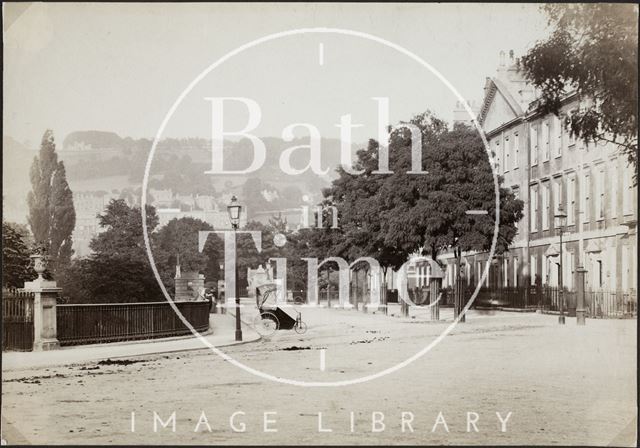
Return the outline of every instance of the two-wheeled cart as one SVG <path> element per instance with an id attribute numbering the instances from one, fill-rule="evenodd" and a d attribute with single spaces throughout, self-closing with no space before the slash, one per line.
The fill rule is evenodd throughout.
<path id="1" fill-rule="evenodd" d="M 281 308 L 277 300 L 277 285 L 273 283 L 267 283 L 256 288 L 256 302 L 259 313 L 254 320 L 254 325 L 257 331 L 263 335 L 268 335 L 272 334 L 277 330 L 288 330 L 293 329 L 297 333 L 302 334 L 306 332 L 308 326 L 302 320 L 301 313 L 292 306 L 285 304 Z M 291 311 L 285 310 L 285 308 L 291 308 Z"/>

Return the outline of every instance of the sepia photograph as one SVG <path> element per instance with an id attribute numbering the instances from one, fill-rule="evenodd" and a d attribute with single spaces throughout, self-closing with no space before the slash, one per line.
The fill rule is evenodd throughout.
<path id="1" fill-rule="evenodd" d="M 638 5 L 634 3 L 249 3 L 3 2 L 1 445 L 190 445 L 299 446 L 312 445 L 497 446 L 637 446 Z"/>

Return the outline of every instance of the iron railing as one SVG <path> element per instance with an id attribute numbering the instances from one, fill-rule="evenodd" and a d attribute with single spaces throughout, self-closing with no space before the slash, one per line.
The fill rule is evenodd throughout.
<path id="1" fill-rule="evenodd" d="M 184 324 L 168 302 L 150 302 L 146 303 L 73 304 L 56 306 L 57 322 L 57 336 L 61 345 L 70 345 L 100 343 L 176 336 L 190 334 L 191 330 Z M 204 301 L 197 302 L 174 302 L 179 311 L 198 333 L 209 329 L 209 303 Z"/>
<path id="2" fill-rule="evenodd" d="M 523 309 L 539 309 L 543 311 L 559 312 L 562 308 L 568 315 L 574 315 L 577 303 L 577 291 L 564 289 L 564 302 L 561 308 L 562 293 L 558 287 L 542 286 L 526 287 L 481 288 L 474 301 L 473 307 L 493 307 Z M 626 291 L 585 291 L 585 307 L 589 318 L 610 318 L 637 317 L 638 306 L 636 290 Z M 442 305 L 451 305 L 453 301 L 453 289 L 449 287 L 443 289 Z M 474 288 L 466 288 L 464 296 L 467 300 L 472 296 Z"/>
<path id="3" fill-rule="evenodd" d="M 637 316 L 637 291 L 631 291 L 623 292 L 621 291 L 587 291 L 585 299 L 589 317 L 628 317 Z"/>
<path id="4" fill-rule="evenodd" d="M 3 313 L 2 324 L 2 350 L 31 351 L 33 347 L 34 334 L 33 315 L 34 294 L 20 289 L 8 289 L 2 288 L 2 309 Z"/>

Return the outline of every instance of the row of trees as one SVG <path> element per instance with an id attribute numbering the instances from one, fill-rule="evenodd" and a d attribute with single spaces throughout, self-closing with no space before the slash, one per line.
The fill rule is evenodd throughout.
<path id="1" fill-rule="evenodd" d="M 140 207 L 128 206 L 124 200 L 118 199 L 110 202 L 104 212 L 99 217 L 99 223 L 104 230 L 91 241 L 92 254 L 86 258 L 74 260 L 68 270 L 63 273 L 64 294 L 73 302 L 80 303 L 156 301 L 164 299 L 153 274 L 145 247 Z M 214 231 L 211 225 L 201 220 L 189 217 L 173 220 L 157 229 L 158 219 L 155 209 L 147 205 L 146 219 L 155 265 L 166 288 L 172 295 L 176 263 L 180 264 L 182 271 L 196 271 L 204 274 L 207 282 L 216 282 L 224 277 L 219 265 L 224 264 L 224 246 L 223 239 L 214 234 L 210 235 L 202 252 L 198 252 L 198 236 L 200 231 Z M 279 248 L 274 245 L 273 238 L 276 232 L 286 233 L 291 238 L 293 234 L 286 229 L 286 224 L 280 220 L 272 220 L 270 226 L 251 221 L 244 229 L 261 231 L 263 241 L 262 252 L 257 250 L 249 235 L 239 235 L 237 243 L 237 262 L 240 286 L 247 286 L 247 268 L 254 268 L 267 262 L 270 257 L 282 257 L 293 258 L 294 247 Z M 292 280 L 296 277 L 299 284 L 300 276 L 292 275 Z M 301 264 L 294 264 L 293 269 Z"/>

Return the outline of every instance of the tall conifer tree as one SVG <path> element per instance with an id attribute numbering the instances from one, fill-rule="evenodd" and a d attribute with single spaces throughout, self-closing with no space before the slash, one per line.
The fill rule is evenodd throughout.
<path id="1" fill-rule="evenodd" d="M 30 173 L 32 189 L 27 198 L 29 209 L 28 221 L 36 243 L 44 246 L 49 260 L 48 269 L 54 274 L 69 263 L 72 253 L 72 235 L 76 218 L 72 193 L 67 182 L 65 168 L 62 161 L 58 161 L 53 134 L 52 130 L 47 130 L 43 136 L 39 153 L 34 159 Z"/>

